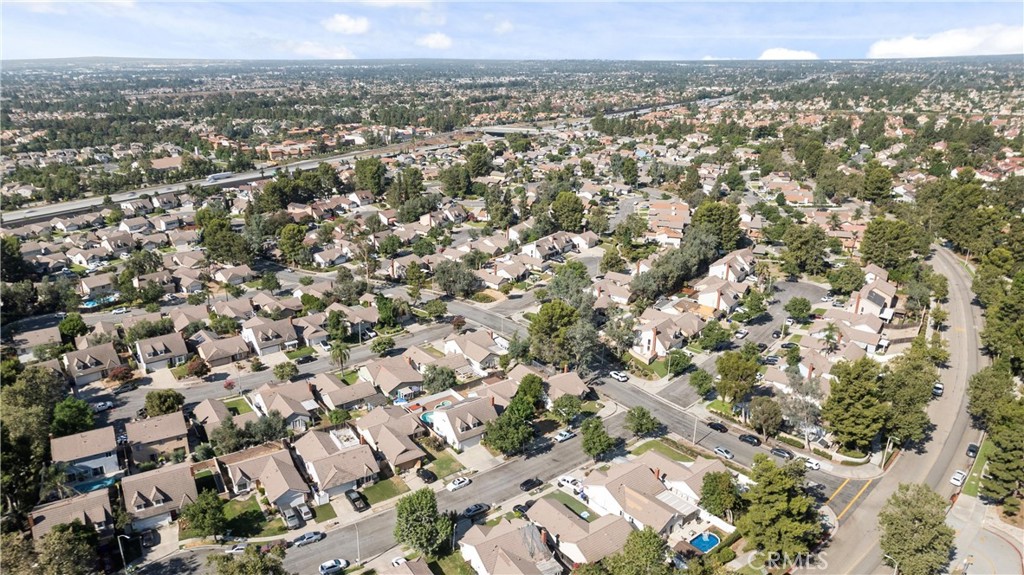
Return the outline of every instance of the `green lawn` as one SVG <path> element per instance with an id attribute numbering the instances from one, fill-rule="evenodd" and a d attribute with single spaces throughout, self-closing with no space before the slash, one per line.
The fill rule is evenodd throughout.
<path id="1" fill-rule="evenodd" d="M 309 346 L 304 346 L 291 351 L 286 352 L 286 357 L 291 360 L 294 360 L 304 356 L 313 355 L 315 352 L 313 348 Z"/>
<path id="2" fill-rule="evenodd" d="M 363 494 L 371 505 L 390 499 L 408 491 L 408 487 L 399 477 L 393 477 L 387 480 L 381 481 L 371 486 L 362 489 Z"/>
<path id="3" fill-rule="evenodd" d="M 822 316 L 825 314 L 826 310 L 823 308 L 817 308 L 813 309 L 812 314 Z"/>
<path id="4" fill-rule="evenodd" d="M 659 377 L 666 377 L 668 374 L 667 362 L 664 358 L 659 360 L 655 361 L 649 365 L 649 368 L 655 372 Z"/>
<path id="5" fill-rule="evenodd" d="M 789 341 L 795 343 L 799 343 L 802 339 L 802 335 L 800 334 L 794 334 L 789 337 Z"/>
<path id="6" fill-rule="evenodd" d="M 977 497 L 979 490 L 981 476 L 988 459 L 994 447 L 991 441 L 986 439 L 981 446 L 977 457 L 971 470 L 968 478 L 963 488 L 963 493 Z"/>
<path id="7" fill-rule="evenodd" d="M 604 405 L 594 400 L 584 401 L 581 407 L 581 413 L 588 413 L 592 415 L 596 415 L 600 409 L 604 408 Z"/>
<path id="8" fill-rule="evenodd" d="M 561 502 L 570 508 L 574 512 L 582 517 L 582 513 L 587 512 L 588 516 L 586 520 L 589 522 L 596 520 L 597 516 L 590 508 L 577 499 L 562 491 L 558 490 L 544 497 Z"/>
<path id="9" fill-rule="evenodd" d="M 89 271 L 86 267 L 79 265 L 75 264 L 71 264 L 69 267 L 73 272 L 79 275 L 84 275 Z"/>
<path id="10" fill-rule="evenodd" d="M 181 365 L 170 369 L 171 372 L 175 379 L 179 380 L 187 377 L 187 365 Z"/>
<path id="11" fill-rule="evenodd" d="M 349 370 L 345 372 L 344 377 L 341 377 L 339 371 L 339 378 L 347 385 L 351 385 L 355 383 L 358 379 L 358 372 L 354 370 Z"/>
<path id="12" fill-rule="evenodd" d="M 225 515 L 228 520 L 228 528 L 235 536 L 250 537 L 263 537 L 283 534 L 287 532 L 282 519 L 276 518 L 268 522 L 259 507 L 256 497 L 254 496 L 242 501 L 236 500 L 229 501 L 225 506 Z"/>
<path id="13" fill-rule="evenodd" d="M 456 552 L 452 554 L 428 563 L 428 566 L 433 575 L 476 575 L 471 566 L 465 561 L 460 552 Z"/>
<path id="14" fill-rule="evenodd" d="M 646 442 L 634 449 L 631 453 L 635 455 L 639 455 L 652 450 L 657 452 L 673 460 L 683 462 L 693 462 L 693 458 L 674 449 L 665 444 L 660 440 L 652 440 Z"/>
<path id="15" fill-rule="evenodd" d="M 710 410 L 717 411 L 721 413 L 728 414 L 732 414 L 732 406 L 728 403 L 720 399 L 715 399 L 708 404 L 707 407 Z"/>
<path id="16" fill-rule="evenodd" d="M 336 518 L 337 517 L 335 509 L 330 503 L 328 503 L 315 507 L 313 510 L 317 523 L 322 523 Z"/>
<path id="17" fill-rule="evenodd" d="M 430 466 L 435 474 L 440 478 L 445 478 L 464 469 L 464 466 L 456 460 L 452 454 L 446 450 L 438 453 L 432 453 L 434 460 Z"/>
<path id="18" fill-rule="evenodd" d="M 234 415 L 239 415 L 252 412 L 252 409 L 244 398 L 240 397 L 229 401 L 225 401 L 224 404 Z"/>

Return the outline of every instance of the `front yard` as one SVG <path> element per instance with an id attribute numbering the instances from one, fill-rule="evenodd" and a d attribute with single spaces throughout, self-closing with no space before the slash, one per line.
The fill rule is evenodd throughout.
<path id="1" fill-rule="evenodd" d="M 428 466 L 438 477 L 442 479 L 463 470 L 464 466 L 450 453 L 446 450 L 439 452 L 435 452 L 427 450 L 435 460 Z"/>
<path id="2" fill-rule="evenodd" d="M 317 523 L 324 523 L 337 517 L 336 511 L 330 503 L 326 503 L 316 507 L 313 510 L 314 515 Z"/>
<path id="3" fill-rule="evenodd" d="M 226 408 L 227 407 L 232 414 L 236 416 L 251 412 L 253 410 L 243 397 L 240 397 L 223 402 Z"/>
<path id="4" fill-rule="evenodd" d="M 442 557 L 428 563 L 428 567 L 433 575 L 476 575 L 471 566 L 465 561 L 460 552 L 457 551 L 450 555 Z"/>
<path id="5" fill-rule="evenodd" d="M 362 492 L 371 506 L 402 494 L 409 491 L 408 487 L 399 477 L 393 477 L 368 487 L 363 487 Z"/>
<path id="6" fill-rule="evenodd" d="M 228 522 L 228 528 L 234 536 L 249 537 L 264 537 L 285 534 L 287 530 L 282 520 L 277 518 L 267 521 L 257 502 L 256 495 L 244 500 L 231 500 L 225 506 L 225 512 Z"/>
<path id="7" fill-rule="evenodd" d="M 981 476 L 988 459 L 994 448 L 994 446 L 990 440 L 986 439 L 981 446 L 977 457 L 971 469 L 967 480 L 963 488 L 964 494 L 977 497 L 979 492 Z"/>
<path id="8" fill-rule="evenodd" d="M 639 455 L 652 450 L 673 460 L 681 462 L 691 462 L 695 460 L 687 455 L 678 451 L 664 443 L 661 439 L 647 441 L 630 452 L 634 455 Z"/>
<path id="9" fill-rule="evenodd" d="M 286 356 L 289 360 L 293 360 L 307 356 L 312 355 L 316 352 L 312 347 L 308 346 L 304 346 L 291 351 L 284 352 Z"/>
<path id="10" fill-rule="evenodd" d="M 545 496 L 545 498 L 553 499 L 564 504 L 579 516 L 589 522 L 596 520 L 597 514 L 579 500 L 565 492 L 557 489 L 555 492 Z M 584 512 L 587 516 L 583 517 Z"/>

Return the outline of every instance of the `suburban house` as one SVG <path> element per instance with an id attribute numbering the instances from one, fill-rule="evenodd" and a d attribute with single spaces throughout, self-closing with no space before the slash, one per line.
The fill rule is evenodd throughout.
<path id="1" fill-rule="evenodd" d="M 233 318 L 242 321 L 253 318 L 256 314 L 250 299 L 239 298 L 225 301 L 216 301 L 213 305 L 213 311 L 218 315 Z"/>
<path id="2" fill-rule="evenodd" d="M 73 485 L 100 477 L 104 477 L 120 473 L 117 452 L 117 446 L 114 429 L 111 425 L 76 434 L 50 439 L 52 462 L 64 464 L 69 484 Z"/>
<path id="3" fill-rule="evenodd" d="M 81 281 L 81 290 L 84 297 L 91 298 L 97 298 L 111 295 L 116 291 L 114 273 L 103 274 L 85 277 Z"/>
<path id="4" fill-rule="evenodd" d="M 290 452 L 278 442 L 271 442 L 233 453 L 219 459 L 227 468 L 232 491 L 236 495 L 246 493 L 261 487 L 265 490 L 265 497 L 275 506 L 282 511 L 305 502 L 308 487 L 295 467 Z"/>
<path id="5" fill-rule="evenodd" d="M 693 505 L 699 505 L 704 476 L 713 472 L 730 472 L 721 460 L 716 458 L 709 459 L 700 458 L 685 466 L 655 451 L 651 450 L 644 453 L 635 460 L 645 465 L 653 473 L 657 473 L 664 486 Z M 700 513 L 704 516 L 710 515 L 702 509 Z"/>
<path id="6" fill-rule="evenodd" d="M 432 429 L 450 445 L 454 448 L 461 451 L 479 444 L 483 436 L 486 423 L 497 419 L 498 415 L 492 401 L 486 398 L 470 398 L 451 406 L 439 407 L 433 411 L 431 425 Z"/>
<path id="7" fill-rule="evenodd" d="M 379 394 L 371 381 L 359 380 L 351 385 L 347 385 L 336 376 L 329 373 L 319 373 L 314 376 L 312 382 L 324 403 L 330 410 L 341 409 L 350 410 L 357 409 L 368 404 L 368 400 Z"/>
<path id="8" fill-rule="evenodd" d="M 854 313 L 875 316 L 887 321 L 891 321 L 894 315 L 897 301 L 897 290 L 896 286 L 883 279 L 877 279 L 860 289 L 855 296 Z"/>
<path id="9" fill-rule="evenodd" d="M 389 397 L 402 397 L 419 392 L 423 379 L 422 374 L 413 368 L 409 360 L 402 357 L 385 357 L 370 362 L 360 368 L 358 373 L 361 379 L 372 382 L 383 394 Z"/>
<path id="10" fill-rule="evenodd" d="M 383 566 L 379 572 L 382 575 L 432 575 L 433 573 L 430 569 L 427 562 L 420 556 L 414 560 L 408 561 L 402 563 Z"/>
<path id="11" fill-rule="evenodd" d="M 452 335 L 445 339 L 444 346 L 444 354 L 456 354 L 464 356 L 479 375 L 485 375 L 488 370 L 498 367 L 499 356 L 506 354 L 507 350 L 500 346 L 493 337 L 492 331 L 475 330 L 466 333 Z"/>
<path id="12" fill-rule="evenodd" d="M 233 285 L 239 285 L 251 279 L 254 274 L 247 264 L 233 267 L 223 268 L 214 273 L 214 277 L 215 281 L 222 283 Z"/>
<path id="13" fill-rule="evenodd" d="M 343 495 L 345 491 L 376 482 L 380 469 L 371 447 L 360 443 L 346 427 L 350 440 L 344 443 L 340 433 L 317 431 L 310 431 L 294 442 L 293 447 L 303 463 L 307 474 L 312 481 L 316 490 L 333 498 Z"/>
<path id="14" fill-rule="evenodd" d="M 630 523 L 621 517 L 613 515 L 604 515 L 589 523 L 559 501 L 548 498 L 539 498 L 529 511 L 529 520 L 542 527 L 554 541 L 560 553 L 575 565 L 597 562 L 609 555 L 619 552 L 634 529 Z"/>
<path id="15" fill-rule="evenodd" d="M 668 490 L 660 479 L 660 470 L 651 470 L 645 462 L 636 461 L 614 465 L 605 471 L 595 470 L 583 481 L 583 489 L 592 508 L 603 515 L 614 515 L 621 516 L 639 529 L 649 527 L 660 534 L 667 535 L 675 528 L 699 516 L 698 507 Z"/>
<path id="16" fill-rule="evenodd" d="M 224 366 L 248 358 L 252 351 L 241 336 L 235 336 L 223 338 L 219 338 L 213 333 L 207 330 L 201 330 L 192 336 L 189 341 L 194 344 L 200 357 L 212 367 Z"/>
<path id="17" fill-rule="evenodd" d="M 319 267 L 323 268 L 338 265 L 344 263 L 347 259 L 345 252 L 342 249 L 331 247 L 313 254 L 313 262 Z"/>
<path id="18" fill-rule="evenodd" d="M 137 465 L 144 462 L 153 462 L 170 457 L 177 452 L 187 456 L 189 452 L 188 433 L 184 417 L 181 411 L 171 413 L 130 422 L 125 425 L 125 429 L 133 460 Z"/>
<path id="19" fill-rule="evenodd" d="M 251 393 L 249 399 L 254 408 L 266 415 L 273 411 L 277 411 L 282 416 L 289 427 L 296 430 L 304 430 L 313 422 L 313 413 L 320 408 L 315 396 L 312 385 L 304 381 L 275 384 L 265 384 Z"/>
<path id="20" fill-rule="evenodd" d="M 707 316 L 719 314 L 729 314 L 739 306 L 741 299 L 749 288 L 748 285 L 726 280 L 713 276 L 709 276 L 697 283 L 694 288 L 697 292 L 696 300 L 703 310 L 708 310 Z"/>
<path id="21" fill-rule="evenodd" d="M 569 371 L 546 378 L 547 387 L 544 397 L 545 402 L 548 409 L 552 407 L 553 402 L 559 398 L 566 395 L 574 396 L 582 399 L 590 392 L 590 388 L 579 376 L 575 371 Z"/>
<path id="22" fill-rule="evenodd" d="M 61 333 L 57 326 L 53 326 L 22 332 L 14 336 L 14 347 L 18 354 L 18 357 L 24 364 L 35 359 L 35 350 L 45 345 L 52 345 L 61 343 Z"/>
<path id="23" fill-rule="evenodd" d="M 639 318 L 636 342 L 630 350 L 634 356 L 648 363 L 666 355 L 670 350 L 681 348 L 685 342 L 697 336 L 704 327 L 704 320 L 695 314 L 688 312 L 680 314 L 671 314 L 649 307 Z"/>
<path id="24" fill-rule="evenodd" d="M 136 342 L 136 354 L 141 368 L 147 373 L 160 369 L 174 367 L 184 364 L 188 355 L 188 351 L 180 333 L 174 332 L 168 334 L 145 339 Z"/>
<path id="25" fill-rule="evenodd" d="M 427 455 L 411 438 L 421 437 L 427 433 L 426 429 L 421 425 L 417 414 L 410 413 L 399 407 L 388 405 L 375 408 L 365 415 L 355 420 L 353 425 L 360 438 L 383 456 L 395 473 L 401 473 L 416 466 Z"/>
<path id="26" fill-rule="evenodd" d="M 754 273 L 755 258 L 751 249 L 747 248 L 745 249 L 735 250 L 711 264 L 708 270 L 708 276 L 719 278 L 726 281 L 735 282 L 741 282 Z"/>
<path id="27" fill-rule="evenodd" d="M 181 507 L 196 500 L 198 496 L 195 481 L 192 474 L 190 461 L 177 464 L 164 466 L 150 471 L 124 477 L 121 482 L 122 498 L 127 511 L 132 520 L 132 529 L 137 532 L 146 530 L 176 520 Z"/>
<path id="28" fill-rule="evenodd" d="M 121 365 L 121 359 L 114 347 L 113 343 L 106 343 L 66 353 L 63 358 L 66 370 L 76 386 L 81 386 L 108 377 L 111 370 Z"/>
<path id="29" fill-rule="evenodd" d="M 157 272 L 138 276 L 132 279 L 132 283 L 136 289 L 144 289 L 150 282 L 162 287 L 165 293 L 174 293 L 177 288 L 172 273 L 166 270 L 162 270 Z"/>
<path id="30" fill-rule="evenodd" d="M 114 517 L 108 489 L 104 488 L 84 494 L 71 497 L 36 507 L 29 512 L 28 521 L 32 536 L 35 541 L 39 541 L 49 533 L 54 526 L 70 523 L 77 519 L 84 525 L 94 528 L 102 538 L 111 534 L 114 526 Z"/>
<path id="31" fill-rule="evenodd" d="M 215 399 L 207 399 L 197 405 L 193 411 L 193 417 L 196 423 L 202 426 L 208 439 L 214 430 L 221 426 L 228 418 L 232 418 L 235 425 L 242 429 L 247 422 L 258 420 L 260 416 L 256 411 L 249 411 L 234 416 L 231 411 L 223 401 Z"/>
<path id="32" fill-rule="evenodd" d="M 536 526 L 520 518 L 514 518 L 509 520 L 502 520 L 495 526 L 473 525 L 459 541 L 459 547 L 464 558 L 479 575 L 560 575 L 563 571 L 563 567 L 556 559 Z"/>
<path id="33" fill-rule="evenodd" d="M 299 343 L 295 329 L 290 318 L 278 320 L 272 320 L 261 317 L 254 317 L 242 324 L 242 330 L 241 334 L 244 340 L 249 343 L 260 357 L 287 349 L 294 349 L 298 347 Z"/>

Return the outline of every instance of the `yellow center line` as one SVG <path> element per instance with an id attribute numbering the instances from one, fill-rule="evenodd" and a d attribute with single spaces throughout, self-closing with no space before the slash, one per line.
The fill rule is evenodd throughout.
<path id="1" fill-rule="evenodd" d="M 857 500 L 871 484 L 874 481 L 871 479 L 861 488 L 850 502 L 837 517 L 837 520 L 841 519 Z"/>
<path id="2" fill-rule="evenodd" d="M 840 485 L 833 493 L 829 498 L 826 503 L 830 503 L 838 494 L 849 482 L 851 478 L 846 478 Z"/>

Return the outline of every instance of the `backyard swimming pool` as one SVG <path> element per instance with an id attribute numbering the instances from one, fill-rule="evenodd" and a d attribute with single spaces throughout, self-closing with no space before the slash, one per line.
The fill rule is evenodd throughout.
<path id="1" fill-rule="evenodd" d="M 428 425 L 432 426 L 433 411 L 427 411 L 420 415 L 421 422 L 422 421 Z"/>
<path id="2" fill-rule="evenodd" d="M 86 482 L 76 485 L 75 489 L 81 493 L 85 493 L 90 492 L 113 485 L 118 479 L 114 477 L 110 477 Z"/>
<path id="3" fill-rule="evenodd" d="M 705 532 L 696 536 L 690 540 L 690 544 L 705 554 L 714 548 L 720 543 L 720 539 L 716 534 Z"/>

